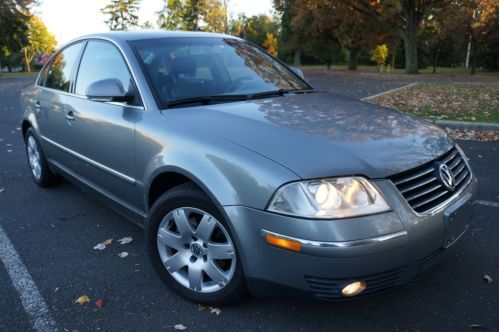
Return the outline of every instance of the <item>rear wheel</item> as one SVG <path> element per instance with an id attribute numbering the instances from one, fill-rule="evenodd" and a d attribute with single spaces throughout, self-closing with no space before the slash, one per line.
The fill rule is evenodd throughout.
<path id="1" fill-rule="evenodd" d="M 61 179 L 60 176 L 52 172 L 49 166 L 45 156 L 42 150 L 37 137 L 33 129 L 30 127 L 27 131 L 25 138 L 26 150 L 28 160 L 31 172 L 33 176 L 35 182 L 42 187 L 46 187 L 54 185 L 60 182 Z"/>
<path id="2" fill-rule="evenodd" d="M 159 198 L 152 208 L 146 229 L 146 241 L 149 256 L 153 266 L 167 286 L 178 294 L 196 303 L 220 305 L 236 301 L 242 298 L 246 293 L 246 287 L 244 277 L 236 247 L 227 224 L 220 213 L 202 191 L 192 184 L 183 184 L 167 192 Z"/>

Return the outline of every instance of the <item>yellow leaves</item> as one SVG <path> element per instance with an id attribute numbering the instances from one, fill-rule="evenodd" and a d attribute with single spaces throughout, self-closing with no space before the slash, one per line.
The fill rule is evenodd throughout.
<path id="1" fill-rule="evenodd" d="M 106 246 L 108 246 L 112 244 L 113 240 L 114 239 L 108 239 L 106 240 L 102 243 Z"/>
<path id="2" fill-rule="evenodd" d="M 90 302 L 90 298 L 86 295 L 83 295 L 79 297 L 75 302 L 76 305 L 76 303 L 82 305 L 86 304 Z"/>
<path id="3" fill-rule="evenodd" d="M 262 46 L 266 49 L 266 51 L 272 55 L 273 56 L 277 56 L 278 54 L 278 41 L 276 37 L 275 37 L 273 33 L 267 33 L 264 41 Z"/>

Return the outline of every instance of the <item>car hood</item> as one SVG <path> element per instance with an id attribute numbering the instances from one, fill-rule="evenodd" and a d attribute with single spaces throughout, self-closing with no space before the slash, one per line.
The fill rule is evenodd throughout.
<path id="1" fill-rule="evenodd" d="M 327 93 L 309 93 L 288 95 L 266 99 L 164 110 L 163 114 L 196 128 L 224 138 L 264 156 L 288 168 L 302 178 L 311 178 L 350 175 L 364 175 L 371 178 L 383 178 L 420 165 L 436 158 L 450 149 L 453 143 L 443 131 L 429 122 L 383 107 Z"/>

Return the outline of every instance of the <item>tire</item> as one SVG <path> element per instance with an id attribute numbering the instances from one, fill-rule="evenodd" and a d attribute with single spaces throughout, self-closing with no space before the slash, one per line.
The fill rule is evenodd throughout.
<path id="1" fill-rule="evenodd" d="M 61 181 L 61 177 L 57 174 L 53 173 L 48 164 L 47 160 L 39 142 L 38 138 L 35 132 L 32 128 L 28 128 L 25 137 L 26 154 L 27 156 L 29 166 L 34 180 L 39 186 L 44 187 L 49 187 L 57 184 Z"/>
<path id="2" fill-rule="evenodd" d="M 237 302 L 243 299 L 247 293 L 246 283 L 239 256 L 230 228 L 216 207 L 196 185 L 187 182 L 168 191 L 159 198 L 151 208 L 146 227 L 146 245 L 149 258 L 153 267 L 166 285 L 177 294 L 195 303 L 211 305 L 222 305 Z"/>

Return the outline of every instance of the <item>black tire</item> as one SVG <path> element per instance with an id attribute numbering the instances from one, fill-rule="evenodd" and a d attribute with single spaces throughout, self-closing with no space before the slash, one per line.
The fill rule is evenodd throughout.
<path id="1" fill-rule="evenodd" d="M 49 167 L 48 162 L 42 149 L 38 138 L 35 132 L 32 128 L 28 128 L 25 136 L 25 140 L 26 154 L 28 161 L 28 165 L 34 180 L 39 186 L 44 187 L 48 187 L 53 186 L 61 182 L 62 177 L 61 179 L 60 175 L 54 173 Z M 35 176 L 35 173 L 29 160 L 29 150 L 28 146 L 29 144 L 30 138 L 33 138 L 39 157 L 39 165 L 40 169 L 39 176 Z"/>
<path id="2" fill-rule="evenodd" d="M 187 183 L 178 186 L 166 192 L 155 202 L 150 211 L 146 226 L 146 247 L 150 261 L 153 267 L 167 287 L 179 295 L 197 304 L 216 305 L 221 305 L 238 302 L 244 298 L 248 293 L 244 276 L 237 248 L 229 226 L 221 214 L 216 207 L 202 191 L 198 187 L 191 183 Z M 209 293 L 203 293 L 192 290 L 182 285 L 176 280 L 172 276 L 166 269 L 161 260 L 157 244 L 157 235 L 159 227 L 163 219 L 167 214 L 176 209 L 183 207 L 189 207 L 203 210 L 215 218 L 221 223 L 228 234 L 232 243 L 235 248 L 236 266 L 234 274 L 229 282 L 221 289 L 215 292 Z"/>

